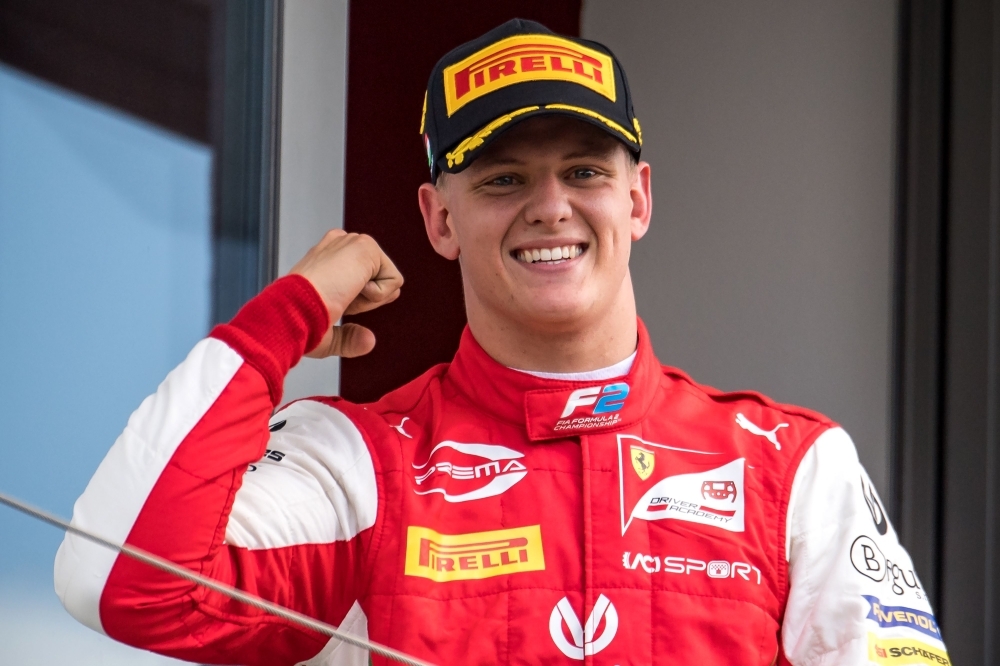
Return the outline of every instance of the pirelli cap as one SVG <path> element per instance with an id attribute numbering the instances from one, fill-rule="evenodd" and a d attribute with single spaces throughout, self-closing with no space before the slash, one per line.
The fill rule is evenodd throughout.
<path id="1" fill-rule="evenodd" d="M 634 114 L 627 81 L 621 65 L 608 48 L 596 42 L 556 35 L 540 23 L 519 19 L 514 19 L 447 53 L 434 67 L 425 96 L 420 128 L 433 182 L 441 172 L 454 173 L 462 171 L 492 142 L 517 123 L 531 117 L 547 114 L 561 114 L 577 118 L 599 127 L 621 141 L 638 157 L 642 141 L 640 125 Z"/>

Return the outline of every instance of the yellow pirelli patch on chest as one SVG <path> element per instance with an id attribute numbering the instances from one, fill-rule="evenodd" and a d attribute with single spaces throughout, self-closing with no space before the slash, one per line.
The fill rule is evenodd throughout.
<path id="1" fill-rule="evenodd" d="M 559 37 L 548 35 L 518 35 L 501 40 L 444 69 L 444 86 L 447 113 L 449 117 L 465 104 L 504 87 L 528 81 L 550 80 L 571 82 L 587 87 L 614 102 L 616 98 L 613 62 L 610 56 Z"/>
<path id="2" fill-rule="evenodd" d="M 904 638 L 881 638 L 872 633 L 868 633 L 868 658 L 871 663 L 882 665 L 889 665 L 950 666 L 952 662 L 944 649 L 930 645 L 919 640 Z"/>
<path id="3" fill-rule="evenodd" d="M 540 525 L 517 528 L 484 532 L 451 535 L 441 534 L 429 528 L 413 526 L 407 527 L 407 540 L 405 560 L 405 575 L 423 577 L 439 582 L 479 579 L 515 573 L 545 570 Z"/>

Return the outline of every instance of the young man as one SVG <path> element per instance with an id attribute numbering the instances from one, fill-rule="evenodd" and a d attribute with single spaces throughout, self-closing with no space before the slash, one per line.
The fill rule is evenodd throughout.
<path id="1" fill-rule="evenodd" d="M 378 307 L 397 298 L 403 280 L 389 260 L 368 237 L 331 231 L 293 270 L 246 305 L 230 324 L 216 328 L 138 409 L 74 509 L 75 523 L 434 663 L 757 664 L 941 664 L 949 661 L 928 601 L 846 433 L 823 416 L 751 393 L 720 394 L 657 362 L 635 308 L 628 267 L 630 245 L 644 235 L 651 218 L 650 166 L 638 160 L 642 137 L 622 68 L 603 45 L 553 35 L 538 24 L 514 20 L 444 56 L 429 80 L 422 129 L 433 181 L 420 187 L 419 201 L 429 239 L 439 254 L 461 263 L 469 325 L 453 363 L 436 367 L 374 404 L 356 405 L 331 397 L 299 401 L 278 410 L 285 373 L 305 354 L 354 356 L 371 350 L 375 336 L 359 325 L 332 326 L 342 315 Z M 252 665 L 365 663 L 365 654 L 69 536 L 56 557 L 56 587 L 66 607 L 85 624 L 130 644 L 198 662 Z"/>

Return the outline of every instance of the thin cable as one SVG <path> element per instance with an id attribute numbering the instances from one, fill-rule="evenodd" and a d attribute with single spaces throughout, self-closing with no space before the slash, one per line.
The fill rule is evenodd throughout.
<path id="1" fill-rule="evenodd" d="M 388 647 L 341 631 L 333 626 L 204 576 L 139 548 L 125 544 L 118 544 L 75 526 L 55 515 L 0 492 L 0 502 L 20 512 L 161 570 L 202 586 L 228 597 L 301 626 L 389 659 L 412 666 L 432 666 L 430 664 Z"/>

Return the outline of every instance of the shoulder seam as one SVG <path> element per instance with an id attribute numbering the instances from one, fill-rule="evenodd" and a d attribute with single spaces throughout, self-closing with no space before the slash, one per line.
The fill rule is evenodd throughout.
<path id="1" fill-rule="evenodd" d="M 832 427 L 837 425 L 836 423 L 824 415 L 808 408 L 778 402 L 759 392 L 747 390 L 725 392 L 712 387 L 700 384 L 681 371 L 667 366 L 663 366 L 664 375 L 682 383 L 696 395 L 714 403 L 723 403 L 741 400 L 750 400 L 770 409 Z"/>
<path id="2" fill-rule="evenodd" d="M 447 372 L 450 364 L 446 363 L 440 363 L 430 368 L 419 376 L 406 384 L 391 391 L 378 400 L 371 403 L 356 403 L 367 405 L 378 405 L 388 396 L 406 387 L 420 379 L 425 378 L 423 385 L 415 398 L 409 406 L 403 409 L 396 410 L 396 409 L 382 411 L 381 409 L 377 409 L 375 413 L 381 416 L 385 413 L 395 413 L 409 411 L 413 410 L 421 401 L 427 393 L 433 379 L 437 379 L 440 381 Z"/>

